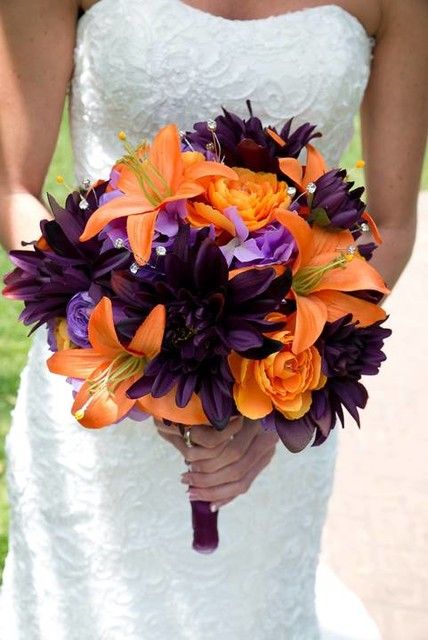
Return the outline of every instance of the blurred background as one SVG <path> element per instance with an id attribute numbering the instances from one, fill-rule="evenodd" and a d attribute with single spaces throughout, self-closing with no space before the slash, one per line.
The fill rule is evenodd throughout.
<path id="1" fill-rule="evenodd" d="M 414 254 L 404 274 L 385 305 L 391 315 L 388 325 L 394 332 L 386 347 L 388 359 L 378 377 L 366 380 L 371 398 L 363 415 L 361 431 L 350 420 L 348 427 L 340 433 L 335 488 L 330 505 L 328 521 L 324 535 L 323 557 L 345 583 L 358 594 L 378 624 L 385 640 L 428 640 L 428 423 L 424 401 L 428 398 L 428 340 L 425 330 L 428 314 L 427 288 L 428 274 L 428 154 L 425 159 L 419 202 L 418 235 Z M 10 412 L 14 405 L 20 374 L 31 341 L 26 337 L 28 330 L 16 321 L 21 306 L 0 298 L 0 577 L 7 550 L 8 514 L 4 444 L 10 421 Z M 65 188 L 55 183 L 55 176 L 61 174 L 71 187 L 74 183 L 67 113 L 65 109 L 57 147 L 44 188 L 62 202 L 66 194 Z M 350 170 L 361 156 L 358 119 L 355 124 L 355 136 L 342 160 L 342 166 Z M 10 267 L 7 257 L 0 249 L 0 276 L 4 275 Z M 360 171 L 358 180 L 364 181 Z"/>

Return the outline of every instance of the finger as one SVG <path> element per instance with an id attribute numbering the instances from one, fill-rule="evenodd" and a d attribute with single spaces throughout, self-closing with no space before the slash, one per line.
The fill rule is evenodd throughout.
<path id="1" fill-rule="evenodd" d="M 192 485 L 192 489 L 200 489 L 216 487 L 227 482 L 238 482 L 247 475 L 250 470 L 257 465 L 260 459 L 270 453 L 272 456 L 275 449 L 275 444 L 271 439 L 259 434 L 252 442 L 242 457 L 236 462 L 213 473 L 202 473 L 190 471 L 182 475 L 182 482 Z"/>
<path id="2" fill-rule="evenodd" d="M 165 440 L 172 444 L 183 456 L 188 464 L 189 463 L 199 462 L 203 460 L 208 460 L 220 456 L 223 452 L 226 445 L 225 443 L 221 443 L 218 447 L 209 449 L 204 447 L 198 446 L 187 447 L 182 437 L 178 438 L 174 435 L 168 434 L 164 432 L 159 432 L 159 435 Z"/>
<path id="3" fill-rule="evenodd" d="M 195 444 L 209 448 L 216 448 L 219 444 L 226 443 L 232 435 L 235 436 L 243 427 L 243 419 L 241 415 L 237 417 L 232 419 L 228 426 L 221 431 L 217 431 L 213 427 L 209 427 L 205 425 L 191 426 L 191 441 Z"/>
<path id="4" fill-rule="evenodd" d="M 220 455 L 200 461 L 195 461 L 192 465 L 192 472 L 204 474 L 212 474 L 222 469 L 239 460 L 246 452 L 259 431 L 258 424 L 248 424 L 236 434 L 234 438 L 226 443 L 222 452 Z M 190 484 L 199 484 L 192 482 L 192 478 L 188 478 Z"/>
<path id="5" fill-rule="evenodd" d="M 189 492 L 189 500 L 201 500 L 217 504 L 224 501 L 230 501 L 238 496 L 247 492 L 254 480 L 259 474 L 270 462 L 275 451 L 269 451 L 266 455 L 262 457 L 254 467 L 248 472 L 246 476 L 239 481 L 227 483 L 215 487 L 203 489 L 195 489 L 192 487 Z"/>
<path id="6" fill-rule="evenodd" d="M 258 468 L 253 470 L 253 477 L 251 473 L 250 473 L 247 479 L 248 485 L 248 489 L 254 480 L 266 466 L 268 466 L 274 454 L 271 455 L 267 454 L 259 460 Z M 217 511 L 221 508 L 232 502 L 238 496 L 235 496 L 226 500 L 220 500 L 215 502 L 211 502 L 210 508 L 213 512 Z"/>

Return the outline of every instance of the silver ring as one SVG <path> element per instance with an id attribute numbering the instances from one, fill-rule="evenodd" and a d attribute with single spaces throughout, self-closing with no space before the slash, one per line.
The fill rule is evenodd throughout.
<path id="1" fill-rule="evenodd" d="M 184 431 L 182 435 L 185 443 L 188 448 L 192 448 L 193 447 L 193 443 L 192 443 L 190 434 L 191 430 L 191 428 L 189 427 L 184 427 Z"/>

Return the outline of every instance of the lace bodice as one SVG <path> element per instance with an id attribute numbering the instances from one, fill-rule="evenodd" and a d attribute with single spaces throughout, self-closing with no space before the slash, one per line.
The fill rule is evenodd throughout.
<path id="1" fill-rule="evenodd" d="M 166 122 L 176 121 L 181 129 L 190 129 L 195 121 L 204 120 L 219 113 L 222 105 L 244 117 L 247 112 L 245 100 L 251 98 L 254 111 L 264 123 L 279 126 L 287 117 L 296 116 L 296 124 L 305 121 L 316 122 L 324 137 L 316 143 L 325 154 L 330 164 L 335 164 L 352 136 L 354 115 L 358 109 L 368 79 L 371 55 L 371 40 L 357 19 L 337 5 L 327 5 L 257 20 L 233 21 L 209 14 L 176 0 L 100 0 L 80 19 L 72 89 L 71 118 L 77 177 L 106 177 L 108 168 L 123 151 L 115 133 L 123 128 L 134 142 L 151 135 Z"/>
<path id="2" fill-rule="evenodd" d="M 336 429 L 324 445 L 292 456 L 281 447 L 247 493 L 219 511 L 221 545 L 213 556 L 200 556 L 191 550 L 190 508 L 179 475 L 185 469 L 181 455 L 158 435 L 152 422 L 138 423 L 128 420 L 100 431 L 83 429 L 70 415 L 71 389 L 64 379 L 48 372 L 46 334 L 39 329 L 22 378 L 12 427 L 7 439 L 8 483 L 11 512 L 10 545 L 0 602 L 0 637 L 4 640 L 245 640 L 318 640 L 319 636 L 314 594 L 321 534 L 332 483 L 336 445 Z M 294 114 L 298 122 L 313 121 L 325 132 L 317 142 L 331 163 L 336 163 L 351 135 L 353 121 L 369 76 L 371 42 L 360 23 L 343 9 L 330 5 L 261 20 L 233 21 L 215 17 L 174 0 L 100 0 L 79 21 L 71 96 L 71 125 L 78 179 L 107 177 L 109 167 L 123 151 L 115 133 L 123 128 L 135 143 L 171 120 L 184 129 L 219 112 L 221 105 L 244 116 L 248 97 L 265 124 L 278 125 Z M 354 629 L 349 610 L 336 593 L 331 601 L 331 619 L 346 611 L 345 629 Z M 324 631 L 322 639 L 346 637 Z M 378 636 L 364 633 L 364 640 Z"/>

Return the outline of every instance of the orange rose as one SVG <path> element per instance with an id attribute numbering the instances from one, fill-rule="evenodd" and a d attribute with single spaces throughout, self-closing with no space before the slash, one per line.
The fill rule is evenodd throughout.
<path id="1" fill-rule="evenodd" d="M 243 168 L 233 168 L 240 179 L 234 180 L 222 177 L 212 177 L 207 190 L 207 199 L 209 205 L 221 212 L 226 208 L 232 206 L 236 207 L 248 229 L 254 231 L 267 225 L 273 218 L 274 209 L 287 209 L 291 200 L 287 193 L 287 184 L 278 180 L 273 173 L 254 172 Z"/>
<path id="2" fill-rule="evenodd" d="M 230 354 L 229 363 L 235 379 L 234 392 L 234 397 L 238 410 L 245 416 L 252 419 L 261 419 L 276 409 L 289 419 L 297 419 L 301 417 L 309 410 L 312 400 L 312 391 L 322 388 L 327 380 L 321 370 L 321 357 L 314 345 L 295 355 L 291 350 L 294 336 L 288 331 L 284 330 L 269 335 L 284 344 L 281 350 L 260 361 L 245 359 L 235 353 Z"/>

